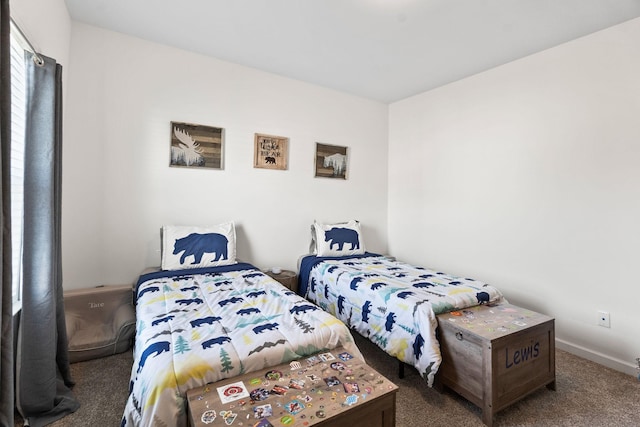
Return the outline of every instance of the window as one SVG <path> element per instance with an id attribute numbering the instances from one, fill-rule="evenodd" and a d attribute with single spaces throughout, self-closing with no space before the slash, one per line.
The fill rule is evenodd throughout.
<path id="1" fill-rule="evenodd" d="M 11 157 L 10 161 L 11 169 L 11 223 L 12 245 L 12 284 L 13 310 L 14 314 L 21 309 L 22 256 L 24 173 L 26 94 L 26 77 L 24 55 L 24 49 L 12 31 L 10 40 L 11 50 L 11 95 L 12 99 L 11 110 Z"/>

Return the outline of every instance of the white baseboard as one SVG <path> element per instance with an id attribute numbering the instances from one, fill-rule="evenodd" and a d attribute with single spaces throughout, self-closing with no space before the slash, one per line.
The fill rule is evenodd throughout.
<path id="1" fill-rule="evenodd" d="M 633 376 L 638 378 L 639 372 L 636 365 L 614 358 L 569 342 L 556 338 L 556 348 L 567 352 L 610 368 Z"/>

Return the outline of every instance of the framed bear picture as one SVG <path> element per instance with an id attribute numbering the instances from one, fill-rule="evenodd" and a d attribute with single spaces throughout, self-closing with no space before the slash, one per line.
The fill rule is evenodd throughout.
<path id="1" fill-rule="evenodd" d="M 254 141 L 254 168 L 260 168 L 282 170 L 286 170 L 288 166 L 288 147 L 289 139 L 285 137 L 279 136 L 268 135 L 256 133 Z"/>

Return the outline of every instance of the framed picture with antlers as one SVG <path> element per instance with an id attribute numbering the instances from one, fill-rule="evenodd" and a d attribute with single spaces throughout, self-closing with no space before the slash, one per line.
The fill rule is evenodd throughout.
<path id="1" fill-rule="evenodd" d="M 288 166 L 288 147 L 289 139 L 285 137 L 261 134 L 257 133 L 256 132 L 254 140 L 254 168 L 261 168 L 281 170 L 286 170 Z"/>
<path id="2" fill-rule="evenodd" d="M 170 166 L 196 168 L 223 169 L 224 128 L 222 128 L 179 122 L 171 122 Z"/>

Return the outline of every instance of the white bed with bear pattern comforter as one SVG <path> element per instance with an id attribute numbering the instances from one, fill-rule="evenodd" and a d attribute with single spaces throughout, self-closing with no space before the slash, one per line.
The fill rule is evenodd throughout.
<path id="1" fill-rule="evenodd" d="M 174 271 L 162 271 L 141 276 L 136 287 L 136 301 L 137 326 L 129 395 L 122 421 L 122 426 L 187 426 L 186 391 L 195 387 L 286 362 L 343 345 L 354 356 L 362 358 L 347 327 L 339 320 L 286 288 L 249 264 L 235 264 L 230 266 Z"/>
<path id="2" fill-rule="evenodd" d="M 502 295 L 499 290 L 482 282 L 468 278 L 463 278 L 393 260 L 386 257 L 368 253 L 363 255 L 339 257 L 306 256 L 301 260 L 299 293 L 340 319 L 376 344 L 386 352 L 400 360 L 415 367 L 431 386 L 441 362 L 439 343 L 436 338 L 437 314 L 502 300 Z"/>

